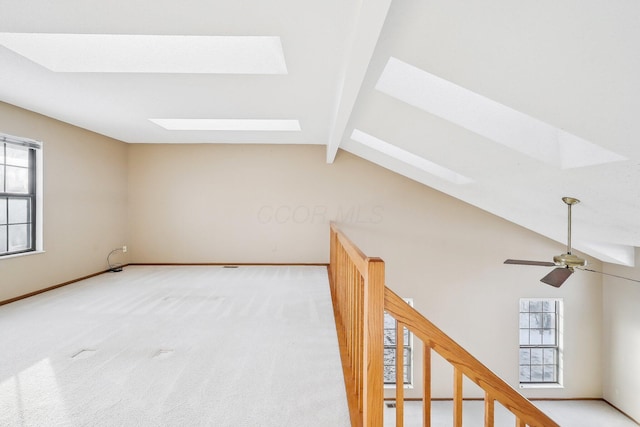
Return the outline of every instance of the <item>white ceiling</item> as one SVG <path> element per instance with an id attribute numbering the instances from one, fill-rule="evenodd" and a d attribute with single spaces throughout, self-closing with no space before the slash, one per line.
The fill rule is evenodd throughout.
<path id="1" fill-rule="evenodd" d="M 521 2 L 490 0 L 481 2 L 401 0 L 299 2 L 294 0 L 197 1 L 141 0 L 86 1 L 0 0 L 0 33 L 41 33 L 194 36 L 239 36 L 280 37 L 287 73 L 251 74 L 140 72 L 54 72 L 0 44 L 0 100 L 130 143 L 270 143 L 327 145 L 327 160 L 332 163 L 341 148 L 558 241 L 566 242 L 566 208 L 560 197 L 573 196 L 583 200 L 573 211 L 573 247 L 604 261 L 632 265 L 634 248 L 640 245 L 640 2 L 633 0 L 613 2 L 584 0 Z M 149 119 L 203 119 L 298 120 L 301 131 L 166 130 Z M 397 63 L 438 84 L 442 92 L 420 85 L 421 78 L 392 82 L 384 70 Z M 393 87 L 424 98 L 412 101 L 402 100 Z M 609 162 L 591 165 L 583 157 L 596 149 L 596 160 Z M 539 155 L 547 147 L 560 148 L 556 157 Z M 484 111 L 480 105 L 493 105 L 505 114 Z M 555 254 L 539 254 L 543 262 Z M 484 100 L 477 105 L 464 99 Z M 557 140 L 543 141 L 542 134 Z"/>

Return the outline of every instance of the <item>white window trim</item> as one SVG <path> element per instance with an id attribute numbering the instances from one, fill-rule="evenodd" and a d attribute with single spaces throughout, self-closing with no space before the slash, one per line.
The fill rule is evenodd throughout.
<path id="1" fill-rule="evenodd" d="M 19 253 L 0 256 L 0 261 L 4 259 L 9 259 L 45 253 L 43 237 L 43 223 L 44 217 L 43 212 L 44 192 L 43 187 L 44 179 L 43 142 L 26 138 L 13 136 L 8 134 L 0 133 L 0 141 L 4 142 L 28 145 L 35 149 L 36 173 L 36 210 L 35 239 L 35 247 L 33 251 Z"/>
<path id="2" fill-rule="evenodd" d="M 411 350 L 410 353 L 410 376 L 411 382 L 404 385 L 403 389 L 414 389 L 414 356 L 413 333 L 409 330 L 409 346 Z M 396 384 L 387 384 L 383 383 L 383 389 L 396 389 Z M 404 301 L 412 307 L 413 307 L 413 298 L 403 298 Z"/>
<path id="3" fill-rule="evenodd" d="M 559 383 L 520 383 L 519 388 L 524 389 L 561 389 L 565 388 L 563 384 Z"/>
<path id="4" fill-rule="evenodd" d="M 558 357 L 558 365 L 557 382 L 553 383 L 522 383 L 518 380 L 519 388 L 524 389 L 561 389 L 565 388 L 564 383 L 564 378 L 563 374 L 564 370 L 564 359 L 563 355 L 564 351 L 564 302 L 563 298 L 535 298 L 520 298 L 519 302 L 525 300 L 529 301 L 534 300 L 550 300 L 558 302 L 557 323 Z M 518 346 L 518 352 L 520 348 L 520 343 Z M 519 367 L 519 357 L 518 359 L 518 369 Z"/>
<path id="5" fill-rule="evenodd" d="M 18 258 L 21 257 L 35 255 L 46 253 L 46 251 L 42 250 L 34 250 L 36 251 L 32 251 L 14 254 L 5 255 L 0 257 L 0 262 L 4 259 Z"/>

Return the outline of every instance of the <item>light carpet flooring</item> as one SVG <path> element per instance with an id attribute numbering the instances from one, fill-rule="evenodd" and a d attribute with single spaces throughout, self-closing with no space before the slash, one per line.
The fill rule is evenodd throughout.
<path id="1" fill-rule="evenodd" d="M 603 401 L 583 400 L 559 401 L 544 401 L 538 400 L 532 402 L 548 415 L 562 427 L 638 427 L 638 424 Z M 464 401 L 463 406 L 463 427 L 484 427 L 484 401 Z M 432 427 L 452 427 L 453 407 L 452 401 L 433 401 L 432 406 Z M 404 409 L 405 413 L 404 426 L 409 427 L 422 426 L 422 402 L 407 401 Z M 512 427 L 516 425 L 514 416 L 496 402 L 494 412 L 495 427 Z M 395 410 L 385 406 L 384 415 L 384 427 L 390 427 L 395 426 Z"/>
<path id="2" fill-rule="evenodd" d="M 163 267 L 129 266 L 121 273 L 108 273 L 37 296 L 0 307 L 0 426 L 306 426 L 337 427 L 350 425 L 326 271 L 325 267 L 278 267 L 242 266 L 236 269 L 213 266 Z M 635 423 L 602 401 L 535 401 L 538 406 L 565 427 L 638 427 Z M 452 402 L 433 402 L 433 427 L 452 426 Z M 464 402 L 464 427 L 483 426 L 483 402 Z M 421 403 L 405 402 L 405 427 L 421 425 Z M 496 404 L 496 426 L 514 426 L 513 416 Z M 395 426 L 393 409 L 385 408 L 385 426 Z"/>
<path id="3" fill-rule="evenodd" d="M 0 307 L 0 426 L 349 426 L 349 420 L 326 267 L 278 267 L 242 266 L 236 269 L 213 266 L 129 266 L 119 273 L 108 273 L 30 298 Z"/>

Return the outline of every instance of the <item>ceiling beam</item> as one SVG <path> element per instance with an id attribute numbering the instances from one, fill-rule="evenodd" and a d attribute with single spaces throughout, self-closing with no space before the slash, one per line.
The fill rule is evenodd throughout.
<path id="1" fill-rule="evenodd" d="M 346 55 L 340 83 L 341 87 L 338 93 L 338 102 L 330 129 L 329 139 L 327 143 L 327 163 L 333 163 L 335 158 L 363 81 L 365 77 L 392 0 L 363 0 L 357 18 L 350 40 L 349 47 L 346 51 Z"/>

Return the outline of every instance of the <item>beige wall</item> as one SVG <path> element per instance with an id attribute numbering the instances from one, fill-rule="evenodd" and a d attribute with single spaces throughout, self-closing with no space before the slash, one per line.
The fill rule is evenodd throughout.
<path id="1" fill-rule="evenodd" d="M 107 269 L 106 257 L 110 250 L 125 243 L 126 239 L 127 167 L 127 144 L 3 103 L 0 103 L 0 132 L 43 141 L 44 181 L 44 253 L 18 257 L 0 259 L 0 301 L 9 299 Z"/>
<path id="2" fill-rule="evenodd" d="M 111 249 L 127 243 L 131 262 L 207 262 L 324 263 L 328 261 L 328 222 L 334 219 L 367 254 L 386 259 L 388 284 L 402 296 L 414 298 L 415 306 L 513 385 L 517 385 L 517 310 L 519 297 L 563 297 L 565 302 L 565 389 L 555 390 L 526 390 L 525 395 L 553 397 L 601 397 L 602 280 L 596 275 L 576 273 L 560 290 L 537 282 L 547 271 L 543 268 L 502 265 L 506 257 L 545 259 L 562 251 L 564 246 L 341 151 L 335 164 L 327 165 L 323 146 L 225 145 L 128 145 L 0 102 L 0 132 L 44 141 L 44 239 L 46 253 L 0 260 L 0 301 L 106 269 L 106 256 Z M 434 396 L 450 396 L 450 370 L 435 362 Z M 480 395 L 469 386 L 467 396 Z M 419 350 L 414 363 L 419 367 Z M 618 391 L 626 394 L 629 385 Z"/>
<path id="3" fill-rule="evenodd" d="M 132 262 L 208 262 L 323 263 L 328 261 L 328 222 L 335 219 L 352 240 L 369 255 L 382 257 L 387 263 L 387 284 L 404 297 L 413 297 L 417 308 L 515 387 L 518 382 L 518 302 L 520 297 L 562 297 L 565 303 L 565 389 L 524 390 L 530 397 L 601 397 L 602 336 L 601 276 L 578 271 L 560 290 L 541 284 L 538 280 L 549 271 L 545 268 L 502 265 L 506 257 L 545 260 L 564 251 L 564 246 L 341 151 L 335 164 L 327 165 L 323 146 L 136 145 L 129 148 L 129 226 L 130 254 Z M 434 397 L 451 396 L 451 370 L 435 363 Z M 467 396 L 480 396 L 478 391 L 469 386 Z M 417 351 L 415 365 L 420 366 L 420 355 Z"/>
<path id="4" fill-rule="evenodd" d="M 604 386 L 603 394 L 605 399 L 636 420 L 640 422 L 640 283 L 632 282 L 605 276 L 603 283 L 603 295 L 604 315 L 603 332 L 605 353 L 603 378 Z M 640 280 L 640 254 L 636 249 L 635 268 L 624 267 L 607 264 L 604 272 Z"/>

